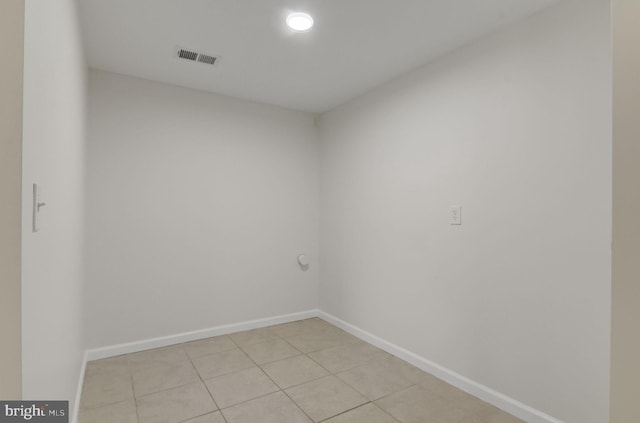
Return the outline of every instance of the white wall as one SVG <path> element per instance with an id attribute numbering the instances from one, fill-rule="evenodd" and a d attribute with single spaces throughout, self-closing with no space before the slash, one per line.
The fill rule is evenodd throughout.
<path id="1" fill-rule="evenodd" d="M 22 304 L 23 398 L 28 399 L 53 399 L 70 400 L 72 410 L 84 349 L 82 335 L 83 227 L 84 139 L 86 69 L 82 49 L 75 2 L 71 0 L 26 0 L 25 29 L 22 202 Z M 42 184 L 46 205 L 43 211 L 42 230 L 37 233 L 31 233 L 32 183 Z"/>
<path id="2" fill-rule="evenodd" d="M 88 279 L 85 301 L 86 335 L 92 348 L 312 309 L 317 306 L 317 234 L 318 218 L 317 137 L 314 116 L 104 72 L 90 71 L 88 189 L 87 193 Z M 302 251 L 311 257 L 310 270 L 303 272 L 295 260 Z"/>
<path id="3" fill-rule="evenodd" d="M 455 53 L 330 112 L 320 119 L 322 145 L 321 178 L 321 309 L 463 375 L 566 422 L 599 423 L 608 421 L 611 209 L 611 95 L 609 2 L 604 0 L 568 1 Z M 449 205 L 462 204 L 462 227 L 448 225 Z"/>

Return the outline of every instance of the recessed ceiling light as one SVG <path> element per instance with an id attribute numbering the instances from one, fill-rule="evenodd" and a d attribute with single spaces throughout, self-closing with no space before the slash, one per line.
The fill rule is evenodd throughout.
<path id="1" fill-rule="evenodd" d="M 295 32 L 307 32 L 313 27 L 314 23 L 313 19 L 310 15 L 306 13 L 296 12 L 297 13 L 292 13 L 287 16 L 286 23 L 289 29 Z"/>

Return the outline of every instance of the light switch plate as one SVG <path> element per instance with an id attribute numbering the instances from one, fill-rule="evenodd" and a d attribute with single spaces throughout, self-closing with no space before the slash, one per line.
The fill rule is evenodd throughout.
<path id="1" fill-rule="evenodd" d="M 450 224 L 453 225 L 460 225 L 462 224 L 461 219 L 461 207 L 460 205 L 450 206 Z"/>

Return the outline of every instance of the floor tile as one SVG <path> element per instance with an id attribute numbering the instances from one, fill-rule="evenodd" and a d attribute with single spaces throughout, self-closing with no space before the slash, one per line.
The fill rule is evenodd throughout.
<path id="1" fill-rule="evenodd" d="M 478 398 L 463 391 L 454 386 L 447 383 L 427 373 L 418 378 L 418 385 L 435 393 L 447 401 L 455 404 L 472 412 L 481 411 L 489 405 Z"/>
<path id="2" fill-rule="evenodd" d="M 515 417 L 365 342 L 318 318 L 304 320 L 110 358 L 87 362 L 80 408 L 80 423 L 307 423 L 312 422 L 332 423 L 525 423 Z"/>
<path id="3" fill-rule="evenodd" d="M 85 376 L 91 376 L 101 374 L 110 374 L 112 375 L 117 374 L 130 375 L 130 370 L 129 361 L 127 355 L 97 360 L 87 362 L 85 372 Z"/>
<path id="4" fill-rule="evenodd" d="M 318 318 L 313 318 L 277 325 L 270 327 L 271 331 L 281 337 L 286 338 L 311 332 L 321 331 L 331 327 L 331 325 Z"/>
<path id="5" fill-rule="evenodd" d="M 212 354 L 197 358 L 193 360 L 195 366 L 202 379 L 209 379 L 226 374 L 232 373 L 241 370 L 255 366 L 255 364 L 247 357 L 245 353 L 238 349 L 235 349 L 215 354 Z"/>
<path id="6" fill-rule="evenodd" d="M 176 364 L 161 363 L 153 366 L 145 366 L 134 369 L 133 374 L 133 379 L 134 393 L 136 397 L 143 396 L 152 393 L 199 381 L 200 379 L 191 362 L 192 361 L 184 361 Z"/>
<path id="7" fill-rule="evenodd" d="M 440 380 L 431 375 L 416 367 L 394 356 L 390 356 L 386 361 L 386 365 L 392 368 L 404 377 L 411 380 L 416 384 L 417 384 L 426 377 L 434 378 Z"/>
<path id="8" fill-rule="evenodd" d="M 182 423 L 226 423 L 222 415 L 218 410 L 216 412 L 208 414 L 191 419 L 185 421 Z"/>
<path id="9" fill-rule="evenodd" d="M 204 381 L 218 406 L 221 409 L 280 390 L 259 367 L 255 367 Z"/>
<path id="10" fill-rule="evenodd" d="M 343 412 L 357 407 L 367 402 L 367 399 L 334 376 L 330 376 L 303 384 L 286 390 L 287 395 L 309 416 L 315 421 L 318 422 Z"/>
<path id="11" fill-rule="evenodd" d="M 242 347 L 243 351 L 255 362 L 259 365 L 302 354 L 301 352 L 282 339 L 277 339 L 269 341 L 250 345 Z"/>
<path id="12" fill-rule="evenodd" d="M 266 364 L 261 366 L 266 373 L 283 389 L 311 381 L 329 375 L 327 371 L 305 355 L 299 356 Z"/>
<path id="13" fill-rule="evenodd" d="M 397 420 L 373 404 L 369 403 L 325 421 L 325 423 L 398 423 Z"/>
<path id="14" fill-rule="evenodd" d="M 219 336 L 217 337 L 209 338 L 183 344 L 183 347 L 188 356 L 193 359 L 194 358 L 200 357 L 205 355 L 217 353 L 237 348 L 229 336 Z"/>
<path id="15" fill-rule="evenodd" d="M 101 373 L 88 374 L 84 380 L 81 401 L 82 408 L 93 408 L 133 399 L 133 389 L 130 375 L 119 373 Z"/>
<path id="16" fill-rule="evenodd" d="M 136 407 L 134 400 L 130 398 L 130 400 L 92 409 L 81 409 L 78 419 L 79 423 L 138 423 Z"/>
<path id="17" fill-rule="evenodd" d="M 512 415 L 486 403 L 484 407 L 468 413 L 460 423 L 527 423 Z"/>
<path id="18" fill-rule="evenodd" d="M 413 380 L 408 378 L 403 372 L 403 362 L 394 358 L 390 358 L 373 362 L 353 369 L 346 372 L 338 373 L 337 376 L 349 385 L 364 395 L 370 400 L 375 400 L 384 396 L 407 388 L 415 384 Z"/>
<path id="19" fill-rule="evenodd" d="M 301 321 L 296 321 L 273 326 L 270 328 L 272 332 L 281 337 L 289 337 L 302 334 L 314 329 L 309 327 L 309 324 L 306 324 L 307 320 L 299 320 Z"/>
<path id="20" fill-rule="evenodd" d="M 349 370 L 360 365 L 376 360 L 380 360 L 389 357 L 389 354 L 378 348 L 364 342 L 356 342 L 310 353 L 308 356 L 333 373 Z"/>
<path id="21" fill-rule="evenodd" d="M 277 392 L 276 393 L 228 408 L 222 411 L 227 423 L 310 423 L 311 421 L 283 392 Z"/>
<path id="22" fill-rule="evenodd" d="M 140 423 L 172 423 L 181 422 L 188 419 L 206 414 L 217 409 L 213 401 L 206 388 L 202 382 L 195 383 L 148 395 L 137 399 L 138 409 L 138 414 Z"/>
<path id="23" fill-rule="evenodd" d="M 468 412 L 451 404 L 432 392 L 418 386 L 412 386 L 412 387 L 385 397 L 375 402 L 375 404 L 398 420 L 402 423 L 466 423 L 465 417 L 468 417 Z"/>
<path id="24" fill-rule="evenodd" d="M 471 412 L 478 412 L 483 411 L 490 405 L 476 397 L 458 389 L 458 388 L 451 386 L 445 391 L 441 390 L 437 393 L 447 401 L 467 410 Z M 451 394 L 451 392 L 455 392 L 455 394 Z"/>
<path id="25" fill-rule="evenodd" d="M 175 364 L 184 361 L 190 360 L 180 344 L 175 346 L 165 347 L 131 354 L 128 356 L 130 364 L 133 369 L 144 367 L 154 366 L 158 364 Z"/>
<path id="26" fill-rule="evenodd" d="M 319 330 L 321 331 L 327 329 L 338 329 L 337 327 L 330 323 L 317 317 L 316 317 L 305 320 L 305 324 L 310 328 L 314 330 Z"/>
<path id="27" fill-rule="evenodd" d="M 234 333 L 229 335 L 235 344 L 241 347 L 249 345 L 268 341 L 278 339 L 278 336 L 268 328 L 261 328 L 257 329 Z"/>
<path id="28" fill-rule="evenodd" d="M 358 338 L 348 334 L 347 333 L 336 328 L 332 329 L 327 329 L 305 333 L 288 338 L 287 341 L 299 350 L 305 353 L 308 353 L 338 346 L 350 343 L 359 342 Z"/>

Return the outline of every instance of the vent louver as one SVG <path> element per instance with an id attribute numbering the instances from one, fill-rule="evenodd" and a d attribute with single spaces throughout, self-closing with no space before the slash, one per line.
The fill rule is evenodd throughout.
<path id="1" fill-rule="evenodd" d="M 215 57 L 203 54 L 200 54 L 198 57 L 198 62 L 204 63 L 212 65 L 216 63 L 217 58 Z"/>
<path id="2" fill-rule="evenodd" d="M 191 51 L 190 51 L 183 49 L 179 49 L 178 52 L 178 57 L 189 60 L 194 61 L 197 59 L 198 53 Z"/>
<path id="3" fill-rule="evenodd" d="M 195 62 L 198 62 L 211 65 L 215 64 L 217 60 L 217 57 L 197 52 L 196 51 L 179 48 L 177 53 L 178 58 Z"/>

